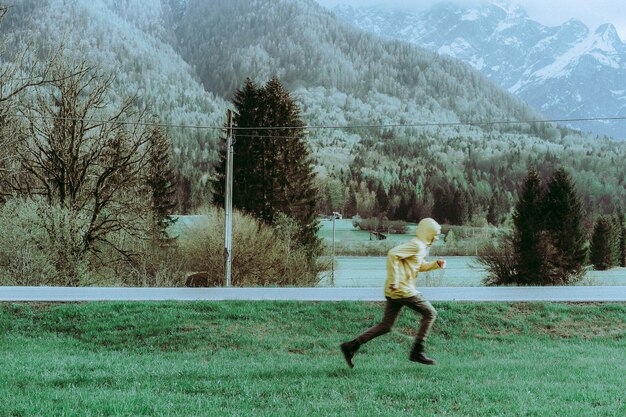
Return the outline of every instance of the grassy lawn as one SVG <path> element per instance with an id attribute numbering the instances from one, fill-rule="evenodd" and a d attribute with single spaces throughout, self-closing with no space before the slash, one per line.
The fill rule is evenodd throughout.
<path id="1" fill-rule="evenodd" d="M 359 302 L 320 303 L 292 302 L 192 302 L 130 303 L 110 302 L 76 304 L 0 303 L 0 416 L 93 416 L 97 415 L 238 416 L 381 415 L 498 416 L 626 416 L 626 304 L 474 303 L 434 303 L 440 314 L 428 346 L 428 353 L 440 362 L 433 368 L 408 362 L 407 357 L 416 328 L 416 315 L 405 310 L 393 332 L 369 343 L 355 356 L 356 368 L 348 369 L 339 353 L 338 344 L 357 335 L 382 317 L 382 304 Z"/>

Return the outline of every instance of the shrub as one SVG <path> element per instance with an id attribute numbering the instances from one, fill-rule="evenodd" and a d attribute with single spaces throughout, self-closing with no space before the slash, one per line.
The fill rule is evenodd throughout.
<path id="1" fill-rule="evenodd" d="M 84 215 L 56 206 L 51 206 L 41 199 L 30 198 L 26 199 L 12 199 L 0 208 L 0 280 L 5 285 L 48 285 L 79 286 L 88 274 L 88 258 L 83 255 L 82 247 L 83 243 L 82 238 L 84 229 L 88 223 Z"/>
<path id="2" fill-rule="evenodd" d="M 377 218 L 357 219 L 353 218 L 353 226 L 365 231 L 376 231 L 386 233 L 402 234 L 406 233 L 408 228 L 406 222 L 401 220 L 390 221 L 386 217 L 381 219 Z"/>
<path id="3" fill-rule="evenodd" d="M 335 256 L 385 256 L 390 249 L 402 242 L 383 240 L 380 241 L 376 240 L 370 241 L 365 240 L 361 241 L 340 241 L 335 244 Z"/>
<path id="4" fill-rule="evenodd" d="M 488 273 L 482 282 L 486 285 L 506 285 L 515 284 L 517 280 L 517 272 L 516 267 L 517 261 L 513 233 L 510 231 L 504 231 L 497 238 L 486 242 L 481 249 L 480 253 L 477 258 L 478 263 L 484 265 Z"/>
<path id="5" fill-rule="evenodd" d="M 379 222 L 378 218 L 367 218 L 365 219 L 361 219 L 358 223 L 359 230 L 360 229 L 366 231 L 377 231 L 379 227 Z"/>
<path id="6" fill-rule="evenodd" d="M 394 221 L 389 221 L 387 228 L 391 233 L 400 234 L 404 234 L 406 233 L 408 229 L 407 224 L 405 221 L 400 220 L 396 220 Z"/>
<path id="7" fill-rule="evenodd" d="M 121 275 L 122 283 L 129 286 L 140 287 L 181 287 L 185 286 L 186 274 L 186 263 L 181 251 L 176 243 L 170 245 L 160 246 L 153 241 L 149 240 L 145 240 L 137 243 L 140 245 L 140 252 L 134 256 L 133 262 L 128 262 L 127 273 Z"/>
<path id="8" fill-rule="evenodd" d="M 278 223 L 282 226 L 277 230 L 248 215 L 235 211 L 233 217 L 232 285 L 237 286 L 314 286 L 317 282 L 317 277 L 322 268 L 318 261 L 310 265 L 310 254 L 293 239 L 287 237 L 292 235 L 289 220 L 285 218 Z M 224 285 L 224 215 L 223 210 L 211 207 L 200 210 L 207 218 L 206 223 L 193 228 L 179 238 L 180 249 L 189 271 L 208 272 L 207 286 L 215 286 Z"/>

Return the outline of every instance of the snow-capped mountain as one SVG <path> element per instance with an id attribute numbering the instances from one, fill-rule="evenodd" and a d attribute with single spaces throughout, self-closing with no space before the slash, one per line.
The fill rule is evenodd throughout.
<path id="1" fill-rule="evenodd" d="M 559 26 L 548 27 L 530 19 L 523 8 L 508 5 L 504 2 L 486 3 L 471 7 L 450 3 L 441 3 L 423 12 L 411 12 L 383 7 L 356 8 L 338 5 L 333 11 L 339 17 L 357 27 L 387 38 L 404 40 L 429 49 L 464 61 L 519 97 L 549 118 L 564 119 L 610 118 L 626 116 L 626 46 L 612 24 L 605 24 L 592 31 L 580 20 L 572 19 Z M 603 120 L 563 123 L 575 128 L 611 136 L 617 139 L 626 139 L 626 120 Z"/>

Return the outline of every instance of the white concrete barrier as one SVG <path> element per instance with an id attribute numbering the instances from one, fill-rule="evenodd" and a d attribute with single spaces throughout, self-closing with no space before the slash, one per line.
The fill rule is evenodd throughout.
<path id="1" fill-rule="evenodd" d="M 148 301 L 171 300 L 185 301 L 206 300 L 218 301 L 223 300 L 282 300 L 305 301 L 384 301 L 383 288 L 154 288 L 92 287 L 10 287 L 0 287 L 0 302 L 74 302 L 97 301 Z M 626 286 L 565 286 L 561 287 L 426 287 L 419 289 L 429 301 L 497 301 L 520 302 L 543 301 L 566 302 L 626 302 Z"/>

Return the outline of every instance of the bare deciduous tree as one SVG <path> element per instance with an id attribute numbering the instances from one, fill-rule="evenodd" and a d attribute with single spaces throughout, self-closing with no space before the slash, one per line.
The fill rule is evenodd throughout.
<path id="1" fill-rule="evenodd" d="M 142 219 L 146 215 L 147 203 L 140 193 L 142 177 L 147 161 L 147 147 L 148 135 L 143 123 L 143 114 L 132 111 L 132 99 L 116 104 L 109 99 L 108 94 L 113 77 L 101 75 L 82 62 L 73 66 L 54 64 L 52 82 L 38 88 L 34 99 L 21 105 L 21 111 L 25 118 L 17 150 L 21 168 L 11 173 L 10 183 L 13 191 L 19 195 L 40 195 L 45 197 L 48 203 L 86 216 L 87 224 L 77 255 L 98 251 L 99 245 L 108 244 L 127 258 L 131 254 L 110 238 L 117 232 L 143 234 Z"/>
<path id="2" fill-rule="evenodd" d="M 6 54 L 4 36 L 0 41 L 0 94 L 0 202 L 5 201 L 7 190 L 6 181 L 8 173 L 14 170 L 17 163 L 17 155 L 15 151 L 15 145 L 19 137 L 16 133 L 20 120 L 17 110 L 18 105 L 17 101 L 22 94 L 37 88 L 55 82 L 59 82 L 68 77 L 76 74 L 54 72 L 54 65 L 61 61 L 64 48 L 62 41 L 55 47 L 46 51 L 36 48 L 29 43 Z M 8 10 L 7 6 L 0 4 L 0 25 Z"/>

